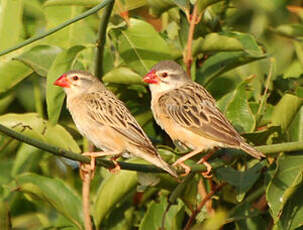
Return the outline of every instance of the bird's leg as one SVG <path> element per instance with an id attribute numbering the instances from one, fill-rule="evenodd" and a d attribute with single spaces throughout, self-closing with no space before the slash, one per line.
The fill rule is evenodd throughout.
<path id="1" fill-rule="evenodd" d="M 207 161 L 216 151 L 216 149 L 213 150 L 208 153 L 197 162 L 198 164 L 202 164 L 201 163 L 205 165 L 207 170 L 205 170 L 207 171 L 202 173 L 203 177 L 207 178 L 211 178 L 213 176 L 210 173 L 212 169 L 212 167 Z"/>
<path id="2" fill-rule="evenodd" d="M 121 154 L 118 154 L 118 155 L 111 157 L 111 160 L 115 166 L 115 167 L 108 170 L 112 173 L 118 173 L 120 170 L 121 169 L 120 166 L 116 160 L 120 157 Z"/>
<path id="3" fill-rule="evenodd" d="M 117 159 L 120 155 L 121 154 L 116 151 L 109 151 L 105 150 L 107 151 L 93 152 L 88 152 L 82 153 L 82 155 L 87 156 L 89 156 L 91 158 L 90 167 L 89 169 L 84 165 L 86 164 L 81 164 L 80 169 L 81 169 L 80 174 L 80 175 L 82 178 L 81 173 L 87 173 L 87 171 L 90 170 L 94 173 L 92 175 L 94 176 L 96 161 L 95 159 L 99 157 L 108 156 L 116 155 L 118 156 Z M 115 168 L 116 168 L 118 164 L 114 159 L 113 162 L 115 164 Z M 82 166 L 83 165 L 85 166 Z M 81 172 L 82 171 L 84 172 Z"/>
<path id="4" fill-rule="evenodd" d="M 185 171 L 185 173 L 180 176 L 184 176 L 188 175 L 191 170 L 192 169 L 188 166 L 184 164 L 184 160 L 185 161 L 194 156 L 195 155 L 199 154 L 202 150 L 203 149 L 197 149 L 192 151 L 180 158 L 176 161 L 174 162 L 173 166 L 181 166 Z"/>

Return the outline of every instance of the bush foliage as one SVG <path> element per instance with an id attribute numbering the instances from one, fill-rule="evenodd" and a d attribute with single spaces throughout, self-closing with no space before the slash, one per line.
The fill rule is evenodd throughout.
<path id="1" fill-rule="evenodd" d="M 172 163 L 178 158 L 178 152 L 166 134 L 154 122 L 150 109 L 150 95 L 141 78 L 153 65 L 161 60 L 175 60 L 186 67 L 188 49 L 192 49 L 191 77 L 206 88 L 215 98 L 219 107 L 247 141 L 266 153 L 267 158 L 259 161 L 239 151 L 228 149 L 220 149 L 209 161 L 214 167 L 212 179 L 204 179 L 199 172 L 191 174 L 181 184 L 165 174 L 121 170 L 119 174 L 110 174 L 104 167 L 98 167 L 91 188 L 91 214 L 96 229 L 118 230 L 135 229 L 145 230 L 170 229 L 183 229 L 191 220 L 193 229 L 301 229 L 303 224 L 303 187 L 302 183 L 303 163 L 303 99 L 303 42 L 303 8 L 295 5 L 298 1 L 268 0 L 116 0 L 111 12 L 99 6 L 109 4 L 109 0 L 67 0 L 0 0 L 0 123 L 30 138 L 77 153 L 88 149 L 88 142 L 80 136 L 65 107 L 63 90 L 52 84 L 62 73 L 72 69 L 88 70 L 101 77 L 103 81 L 127 106 L 151 139 L 167 162 Z M 0 229 L 84 229 L 81 199 L 81 180 L 78 174 L 78 162 L 51 154 L 1 133 L 0 140 Z M 195 8 L 199 19 L 195 22 L 192 45 L 189 41 L 190 21 Z M 129 163 L 143 163 L 137 159 L 120 159 Z M 198 157 L 186 162 L 194 166 Z M 97 13 L 86 14 L 90 9 L 96 9 Z M 108 25 L 105 15 L 111 13 Z M 67 22 L 71 24 L 66 27 L 60 26 Z M 34 37 L 36 41 L 26 42 Z M 26 45 L 16 46 L 25 41 Z M 83 18 L 76 18 L 83 13 Z"/>

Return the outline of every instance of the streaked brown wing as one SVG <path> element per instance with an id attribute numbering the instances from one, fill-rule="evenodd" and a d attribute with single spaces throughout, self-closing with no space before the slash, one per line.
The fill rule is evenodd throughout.
<path id="1" fill-rule="evenodd" d="M 149 152 L 155 154 L 156 150 L 147 136 L 138 123 L 125 106 L 121 101 L 116 98 L 114 94 L 108 91 L 104 91 L 100 92 L 95 92 L 86 94 L 84 99 L 88 105 L 88 115 L 98 123 L 102 125 L 110 127 L 124 136 L 133 144 L 137 146 L 145 149 Z"/>
<path id="2" fill-rule="evenodd" d="M 241 141 L 241 137 L 230 123 L 216 107 L 214 98 L 200 85 L 194 82 L 190 82 L 181 87 L 171 91 L 163 95 L 159 98 L 159 106 L 163 113 L 169 116 L 178 124 L 201 136 L 229 145 L 238 145 Z"/>

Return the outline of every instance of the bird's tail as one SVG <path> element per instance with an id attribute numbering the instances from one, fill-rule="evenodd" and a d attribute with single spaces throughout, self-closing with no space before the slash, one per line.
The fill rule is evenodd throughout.
<path id="1" fill-rule="evenodd" d="M 258 159 L 261 159 L 261 157 L 265 157 L 265 155 L 261 152 L 257 150 L 248 144 L 244 142 L 243 141 L 240 145 L 240 149 L 246 152 L 250 155 Z"/>
<path id="2" fill-rule="evenodd" d="M 176 178 L 178 178 L 178 174 L 176 172 L 169 164 L 164 161 L 158 153 L 156 149 L 144 149 L 144 151 L 143 151 L 138 148 L 132 150 L 133 155 L 142 158 L 147 161 L 164 170 L 170 174 L 172 176 Z"/>
<path id="3" fill-rule="evenodd" d="M 155 165 L 161 168 L 166 171 L 172 176 L 176 178 L 178 178 L 178 175 L 174 169 L 159 156 L 161 155 L 159 155 L 157 156 L 158 160 L 153 162 Z"/>

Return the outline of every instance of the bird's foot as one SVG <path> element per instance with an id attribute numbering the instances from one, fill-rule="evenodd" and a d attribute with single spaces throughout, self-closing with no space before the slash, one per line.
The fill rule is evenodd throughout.
<path id="1" fill-rule="evenodd" d="M 90 173 L 90 177 L 93 178 L 95 173 L 94 168 L 92 168 L 91 163 L 89 164 L 84 163 L 80 163 L 80 169 L 79 174 L 80 172 L 80 177 L 83 181 L 88 173 L 89 175 Z"/>
<path id="2" fill-rule="evenodd" d="M 190 173 L 191 169 L 190 167 L 185 164 L 181 159 L 181 161 L 177 160 L 173 165 L 174 167 L 178 167 L 179 166 L 184 169 L 185 172 L 184 173 L 179 176 L 181 176 L 185 177 L 186 176 Z"/>
<path id="3" fill-rule="evenodd" d="M 111 158 L 112 163 L 113 161 L 114 167 L 109 169 L 110 173 L 111 173 L 115 174 L 120 172 L 121 167 L 120 166 L 116 160 L 119 156 L 115 156 Z"/>
<path id="4" fill-rule="evenodd" d="M 202 172 L 202 176 L 206 178 L 212 178 L 213 176 L 211 170 L 212 170 L 212 166 L 208 163 L 206 159 L 204 157 L 196 163 L 200 164 L 201 164 L 201 163 L 205 165 L 207 170 L 204 172 Z"/>

